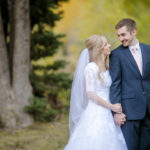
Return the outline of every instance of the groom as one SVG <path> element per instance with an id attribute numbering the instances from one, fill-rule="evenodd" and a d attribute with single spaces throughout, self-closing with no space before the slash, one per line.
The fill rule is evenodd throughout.
<path id="1" fill-rule="evenodd" d="M 114 114 L 114 120 L 116 124 L 121 125 L 122 131 L 124 135 L 128 149 L 129 150 L 150 150 L 150 45 L 145 45 L 147 44 L 140 43 L 136 37 L 137 30 L 136 23 L 133 19 L 125 18 L 119 22 L 116 26 L 117 33 L 119 40 L 122 44 L 117 49 L 113 50 L 110 58 L 110 74 L 112 78 L 112 84 L 110 90 L 110 98 L 112 103 L 121 103 L 123 110 L 123 114 Z"/>

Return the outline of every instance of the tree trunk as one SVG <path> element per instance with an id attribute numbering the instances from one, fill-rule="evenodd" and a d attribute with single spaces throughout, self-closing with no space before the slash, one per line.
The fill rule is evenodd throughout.
<path id="1" fill-rule="evenodd" d="M 19 123 L 18 121 L 20 127 L 25 127 L 31 124 L 33 121 L 32 117 L 31 117 L 22 110 L 24 110 L 24 106 L 29 105 L 29 101 L 28 100 L 31 95 L 32 97 L 32 90 L 31 85 L 29 79 L 29 74 L 30 54 L 30 28 L 29 9 L 29 0 L 15 0 L 14 10 L 15 15 L 14 16 L 14 28 L 15 32 L 14 39 L 13 60 L 13 64 L 12 85 L 13 89 L 18 106 L 17 114 L 19 118 Z"/>
<path id="2" fill-rule="evenodd" d="M 15 104 L 14 97 L 10 84 L 10 79 L 9 64 L 8 59 L 6 46 L 4 36 L 2 21 L 1 12 L 0 13 L 0 119 L 2 124 L 7 128 L 15 128 L 17 124 L 16 125 L 16 121 L 15 106 L 14 108 Z"/>
<path id="3" fill-rule="evenodd" d="M 15 31 L 14 24 L 14 18 L 15 12 L 14 14 L 15 9 L 14 5 L 16 4 L 13 2 L 16 2 L 12 0 L 8 0 L 8 5 L 9 17 L 10 31 L 10 39 L 8 53 L 9 58 L 9 62 L 10 76 L 11 86 L 12 84 L 12 75 L 13 69 L 12 71 L 13 67 L 13 56 L 14 44 L 14 40 L 15 36 L 14 38 L 15 33 L 14 35 Z"/>
<path id="4" fill-rule="evenodd" d="M 31 95 L 32 97 L 32 90 L 29 79 L 30 47 L 30 29 L 29 6 L 29 0 L 15 0 L 13 1 L 8 1 L 9 7 L 9 12 L 10 34 L 10 40 L 9 51 L 7 51 L 6 42 L 4 36 L 4 31 L 2 21 L 1 10 L 0 13 L 0 121 L 4 126 L 6 128 L 16 128 L 25 127 L 31 124 L 32 124 L 33 120 L 31 116 L 30 116 L 24 112 L 24 106 L 28 105 L 29 104 L 28 100 Z"/>

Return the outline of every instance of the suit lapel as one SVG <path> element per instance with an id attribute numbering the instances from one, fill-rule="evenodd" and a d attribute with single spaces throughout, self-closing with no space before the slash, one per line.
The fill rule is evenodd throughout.
<path id="1" fill-rule="evenodd" d="M 144 77 L 145 66 L 146 54 L 146 50 L 145 52 L 143 44 L 140 43 L 141 52 L 142 56 L 142 69 L 143 75 L 142 76 Z"/>
<path id="2" fill-rule="evenodd" d="M 138 67 L 135 60 L 128 47 L 126 47 L 125 49 L 124 47 L 124 52 L 127 57 L 132 65 L 133 65 L 133 68 L 135 68 L 136 72 L 142 77 Z M 143 60 L 143 57 L 142 58 Z"/>

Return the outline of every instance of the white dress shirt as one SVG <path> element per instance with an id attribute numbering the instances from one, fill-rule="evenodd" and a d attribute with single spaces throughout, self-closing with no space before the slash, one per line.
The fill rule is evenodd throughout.
<path id="1" fill-rule="evenodd" d="M 130 51 L 133 56 L 133 50 L 131 49 L 136 48 L 136 52 L 139 56 L 140 61 L 141 65 L 142 69 L 143 68 L 142 57 L 141 49 L 139 43 L 138 41 L 137 44 L 134 46 L 129 46 Z"/>

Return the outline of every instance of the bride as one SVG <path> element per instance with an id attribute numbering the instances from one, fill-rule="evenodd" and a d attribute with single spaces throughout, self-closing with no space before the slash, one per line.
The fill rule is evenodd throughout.
<path id="1" fill-rule="evenodd" d="M 108 60 L 107 56 L 109 56 L 110 52 L 110 45 L 105 37 L 100 35 L 93 35 L 86 40 L 86 48 L 88 49 L 83 50 L 80 56 L 77 68 L 74 77 L 72 88 L 71 96 L 69 125 L 70 129 L 70 136 L 69 141 L 64 150 L 127 150 L 126 144 L 123 135 L 119 126 L 115 125 L 111 111 L 115 112 L 120 113 L 122 112 L 122 108 L 120 104 L 111 104 L 109 100 L 109 90 L 111 83 L 111 78 L 109 74 Z"/>

